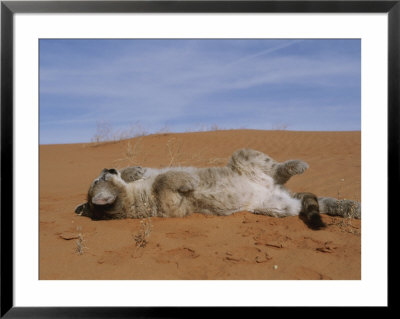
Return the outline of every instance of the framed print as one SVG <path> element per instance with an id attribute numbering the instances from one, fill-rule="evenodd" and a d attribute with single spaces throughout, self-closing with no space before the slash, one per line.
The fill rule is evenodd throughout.
<path id="1" fill-rule="evenodd" d="M 400 3 L 396 1 L 15 1 L 1 2 L 1 190 L 1 315 L 7 317 L 81 317 L 188 316 L 195 306 L 198 311 L 223 311 L 225 307 L 260 307 L 367 306 L 388 307 L 388 226 L 398 180 L 399 31 Z"/>

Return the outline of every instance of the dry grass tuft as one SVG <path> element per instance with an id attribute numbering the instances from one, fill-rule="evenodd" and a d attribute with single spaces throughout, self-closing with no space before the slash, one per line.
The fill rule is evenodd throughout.
<path id="1" fill-rule="evenodd" d="M 288 129 L 288 125 L 283 123 L 281 124 L 276 124 L 271 126 L 271 130 L 276 130 L 280 131 L 282 130 L 286 130 Z"/>
<path id="2" fill-rule="evenodd" d="M 201 165 L 205 163 L 216 165 L 226 164 L 229 158 L 210 158 L 209 151 L 207 148 L 200 149 L 194 152 L 185 152 L 183 149 L 183 143 L 176 138 L 173 137 L 167 140 L 166 147 L 167 153 L 169 160 L 167 164 L 168 167 L 186 165 L 194 166 Z"/>
<path id="3" fill-rule="evenodd" d="M 352 224 L 352 220 L 353 220 L 356 214 L 356 209 L 355 205 L 351 205 L 350 212 L 344 217 L 332 217 L 331 222 L 329 225 L 333 225 L 339 227 L 339 229 L 343 232 L 351 233 L 352 234 L 357 235 L 359 236 L 361 234 L 360 229 Z M 340 206 L 341 204 L 340 200 L 342 200 L 346 198 L 341 198 L 341 187 L 343 184 L 345 180 L 343 178 L 339 181 L 341 182 L 339 188 L 337 192 L 338 205 Z M 343 208 L 339 207 L 339 211 L 343 210 L 341 209 Z"/>
<path id="4" fill-rule="evenodd" d="M 77 238 L 76 243 L 75 252 L 79 255 L 83 255 L 85 251 L 89 249 L 85 244 L 85 240 L 81 232 L 79 232 L 78 235 L 78 240 Z M 77 228 L 77 231 L 81 231 L 81 227 L 79 225 Z"/>
<path id="5" fill-rule="evenodd" d="M 129 162 L 131 165 L 135 164 L 139 162 L 138 157 L 139 152 L 139 148 L 141 144 L 141 138 L 140 138 L 136 140 L 133 146 L 132 147 L 131 141 L 128 141 L 126 150 L 125 152 L 126 158 Z"/>
<path id="6" fill-rule="evenodd" d="M 167 152 L 169 157 L 169 161 L 168 165 L 169 167 L 177 165 L 180 165 L 180 163 L 182 155 L 182 144 L 177 142 L 177 139 L 175 137 L 168 139 L 168 140 L 166 144 Z"/>
<path id="7" fill-rule="evenodd" d="M 140 229 L 138 234 L 133 236 L 137 248 L 145 248 L 148 242 L 148 237 L 149 237 L 153 227 L 152 223 L 151 218 L 147 217 L 149 218 L 143 219 L 140 222 Z"/>
<path id="8" fill-rule="evenodd" d="M 93 136 L 91 140 L 93 146 L 97 146 L 108 143 L 113 143 L 137 137 L 142 137 L 150 134 L 145 130 L 140 122 L 135 123 L 130 125 L 129 129 L 120 130 L 122 129 L 113 130 L 111 124 L 105 121 L 100 121 L 96 123 L 96 132 Z"/>
<path id="9" fill-rule="evenodd" d="M 138 137 L 134 142 L 130 140 L 127 141 L 127 146 L 124 152 L 124 154 L 122 158 L 117 159 L 112 162 L 116 163 L 123 162 L 128 162 L 128 166 L 130 166 L 139 165 L 140 161 L 139 158 L 139 154 L 141 154 L 143 158 L 143 153 L 139 152 L 142 140 L 142 137 Z"/>
<path id="10" fill-rule="evenodd" d="M 329 226 L 337 226 L 340 230 L 341 232 L 345 232 L 353 234 L 359 236 L 361 235 L 360 229 L 356 226 L 353 225 L 352 222 L 353 219 L 350 217 L 344 217 L 346 218 L 338 217 L 332 217 Z"/>
<path id="11" fill-rule="evenodd" d="M 165 144 L 165 153 L 163 167 L 185 166 L 189 165 L 190 166 L 204 165 L 204 163 L 215 166 L 216 165 L 222 165 L 227 164 L 228 158 L 210 158 L 209 149 L 205 148 L 194 151 L 188 152 L 184 150 L 184 143 L 177 137 L 170 137 Z M 150 154 L 148 154 L 143 146 L 146 140 L 142 137 L 138 137 L 133 140 L 128 140 L 125 147 L 122 157 L 113 161 L 116 163 L 117 168 L 121 166 L 140 166 L 145 163 L 147 158 Z"/>

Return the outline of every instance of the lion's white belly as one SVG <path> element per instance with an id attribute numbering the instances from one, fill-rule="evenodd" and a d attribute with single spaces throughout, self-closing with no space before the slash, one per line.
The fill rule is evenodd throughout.
<path id="1" fill-rule="evenodd" d="M 283 216 L 296 215 L 300 212 L 301 204 L 299 200 L 291 198 L 287 191 L 274 184 L 272 178 L 268 176 L 256 177 L 250 179 L 245 176 L 235 176 L 218 183 L 212 187 L 195 190 L 195 198 L 199 199 L 201 203 L 206 203 L 205 207 L 199 207 L 200 211 L 208 213 L 215 213 L 223 215 L 228 215 L 240 211 L 244 211 L 259 212 L 264 214 L 268 214 L 276 216 Z"/>

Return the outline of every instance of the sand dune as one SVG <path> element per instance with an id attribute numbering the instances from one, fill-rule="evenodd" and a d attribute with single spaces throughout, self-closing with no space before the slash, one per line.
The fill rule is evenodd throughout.
<path id="1" fill-rule="evenodd" d="M 74 214 L 74 208 L 84 201 L 89 184 L 103 168 L 120 168 L 130 165 L 139 165 L 151 167 L 178 166 L 224 166 L 230 155 L 239 148 L 246 147 L 262 151 L 279 161 L 291 159 L 304 159 L 311 167 L 302 175 L 292 178 L 287 185 L 293 191 L 309 191 L 318 195 L 361 200 L 361 132 L 311 132 L 232 130 L 175 134 L 169 133 L 145 136 L 123 141 L 97 144 L 40 145 L 40 279 L 273 279 L 361 279 L 361 220 L 322 216 L 328 227 L 318 231 L 310 230 L 297 216 L 280 219 L 243 212 L 224 217 L 195 214 L 182 218 L 154 218 L 142 220 L 132 220 L 94 221 Z"/>

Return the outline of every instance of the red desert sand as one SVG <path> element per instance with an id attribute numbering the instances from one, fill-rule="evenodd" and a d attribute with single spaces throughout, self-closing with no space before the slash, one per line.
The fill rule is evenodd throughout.
<path id="1" fill-rule="evenodd" d="M 180 166 L 193 166 L 204 167 L 225 165 L 233 151 L 242 148 L 251 148 L 264 152 L 276 160 L 301 159 L 309 163 L 310 167 L 304 174 L 292 177 L 286 186 L 294 192 L 312 192 L 319 195 L 360 201 L 361 187 L 361 132 L 309 132 L 241 130 L 173 134 L 168 133 L 143 136 L 117 142 L 55 145 L 40 145 L 40 280 L 82 279 L 105 280 L 161 279 L 190 280 L 208 279 L 279 280 L 309 279 L 361 280 L 361 220 L 322 215 L 327 227 L 321 230 L 312 230 L 298 217 L 277 218 L 241 212 L 228 216 L 214 216 L 195 214 L 182 218 L 157 218 L 93 221 L 89 218 L 76 215 L 73 211 L 77 205 L 85 201 L 89 185 L 103 168 L 119 168 L 136 165 L 151 167 Z"/>

